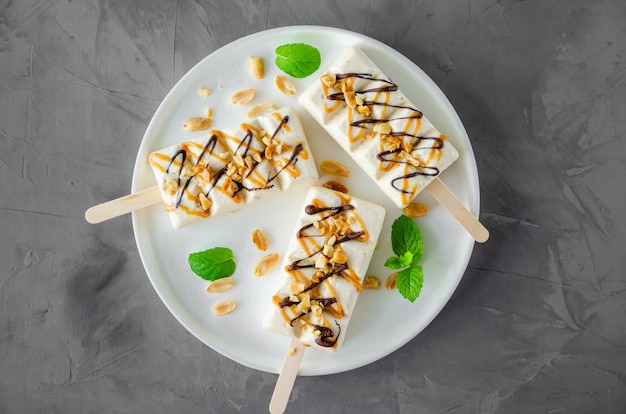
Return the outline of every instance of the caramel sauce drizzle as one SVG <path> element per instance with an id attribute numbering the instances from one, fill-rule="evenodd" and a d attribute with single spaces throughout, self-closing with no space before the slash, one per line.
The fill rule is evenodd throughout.
<path id="1" fill-rule="evenodd" d="M 234 202 L 239 203 L 243 202 L 242 190 L 249 191 L 258 191 L 270 189 L 274 187 L 273 181 L 283 172 L 294 178 L 299 177 L 300 172 L 296 165 L 299 158 L 308 159 L 309 154 L 300 142 L 293 146 L 282 144 L 276 137 L 281 131 L 290 132 L 288 115 L 283 117 L 276 112 L 272 115 L 279 123 L 271 135 L 272 141 L 283 146 L 282 154 L 289 154 L 289 156 L 277 155 L 270 159 L 266 158 L 263 150 L 259 149 L 264 147 L 262 139 L 264 131 L 248 123 L 241 123 L 240 128 L 246 133 L 242 139 L 227 134 L 218 130 L 211 131 L 211 136 L 203 147 L 196 142 L 184 142 L 176 153 L 170 157 L 161 153 L 152 153 L 149 158 L 149 163 L 167 175 L 173 171 L 178 185 L 174 204 L 166 204 L 166 211 L 171 212 L 180 209 L 187 214 L 208 217 L 211 213 L 198 209 L 194 209 L 181 204 L 184 197 L 194 202 L 199 203 L 198 197 L 191 192 L 191 185 L 194 180 L 201 180 L 197 175 L 205 169 L 210 171 L 211 181 L 205 196 L 209 197 L 212 191 L 219 191 Z M 232 180 L 232 188 L 228 189 L 223 185 L 218 185 L 221 178 L 226 174 L 229 161 L 236 155 L 241 155 L 244 159 L 249 155 L 263 161 L 267 160 L 275 169 L 265 177 L 256 169 L 260 162 L 254 162 L 240 181 Z M 186 177 L 182 174 L 186 163 L 195 166 L 202 166 L 196 173 Z M 225 153 L 217 153 L 216 148 L 218 144 L 225 149 Z M 229 142 L 236 146 L 234 152 L 229 145 Z M 243 180 L 247 180 L 247 185 L 243 185 Z M 215 161 L 210 164 L 209 159 Z"/>
<path id="2" fill-rule="evenodd" d="M 346 132 L 350 143 L 355 143 L 366 138 L 369 131 L 377 124 L 402 125 L 398 130 L 393 130 L 384 136 L 400 138 L 402 145 L 399 149 L 391 150 L 386 149 L 382 134 L 380 134 L 379 151 L 376 157 L 379 162 L 379 169 L 384 172 L 400 169 L 399 175 L 391 180 L 392 187 L 402 193 L 403 201 L 408 203 L 417 190 L 418 186 L 410 183 L 410 179 L 417 176 L 437 176 L 441 171 L 436 167 L 430 166 L 432 160 L 441 158 L 443 149 L 447 138 L 443 134 L 438 137 L 422 136 L 417 134 L 421 124 L 422 112 L 415 108 L 407 105 L 389 104 L 391 94 L 398 91 L 398 86 L 390 80 L 376 77 L 369 73 L 339 73 L 334 75 L 337 81 L 345 83 L 347 88 L 354 91 L 357 95 L 364 96 L 362 106 L 367 106 L 372 112 L 375 107 L 381 107 L 379 118 L 365 117 L 361 116 L 357 110 L 346 105 L 348 128 Z M 343 92 L 336 92 L 337 84 L 332 88 L 322 83 L 323 92 L 326 97 L 324 104 L 324 109 L 328 114 L 340 108 L 339 103 L 346 100 Z M 377 83 L 372 87 L 360 90 L 353 89 L 356 79 L 362 79 Z M 409 163 L 403 155 L 403 151 L 419 157 L 413 157 L 420 162 Z M 390 109 L 401 110 L 401 115 L 388 117 L 386 112 Z M 423 142 L 432 142 L 431 146 L 423 146 Z M 328 106 L 327 102 L 333 102 L 332 106 Z M 409 151 L 402 149 L 409 147 Z"/>
<path id="3" fill-rule="evenodd" d="M 324 246 L 333 235 L 335 239 L 332 249 L 336 249 L 345 243 L 365 242 L 369 237 L 362 220 L 355 210 L 353 205 L 349 204 L 351 198 L 340 192 L 335 192 L 341 201 L 341 205 L 327 206 L 317 199 L 312 200 L 304 209 L 305 213 L 310 216 L 315 216 L 315 221 L 300 228 L 296 233 L 296 237 L 303 251 L 303 257 L 295 260 L 285 267 L 285 271 L 291 275 L 295 285 L 303 286 L 300 290 L 293 292 L 295 296 L 308 294 L 311 302 L 316 302 L 322 309 L 323 325 L 313 324 L 308 316 L 313 311 L 309 309 L 304 311 L 298 307 L 299 301 L 292 300 L 292 296 L 282 297 L 274 296 L 273 303 L 280 308 L 280 312 L 284 320 L 293 327 L 298 322 L 319 333 L 315 341 L 319 345 L 325 347 L 335 347 L 340 334 L 341 328 L 338 323 L 336 334 L 324 314 L 328 313 L 337 320 L 344 316 L 343 306 L 339 299 L 331 281 L 335 278 L 342 278 L 354 286 L 355 290 L 359 292 L 363 289 L 359 277 L 349 265 L 349 259 L 344 263 L 335 263 L 329 260 L 328 264 L 321 268 L 316 267 L 316 262 L 320 256 L 324 254 Z M 310 279 L 302 273 L 303 269 L 312 269 L 316 272 Z M 343 227 L 330 232 L 323 230 L 335 225 L 343 222 Z M 322 285 L 327 293 L 322 297 Z"/>

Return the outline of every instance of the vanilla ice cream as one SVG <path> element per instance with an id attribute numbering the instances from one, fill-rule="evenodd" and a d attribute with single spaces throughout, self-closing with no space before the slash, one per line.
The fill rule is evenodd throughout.
<path id="1" fill-rule="evenodd" d="M 242 123 L 234 128 L 210 131 L 204 138 L 188 141 L 151 153 L 148 158 L 162 195 L 166 210 L 174 227 L 179 228 L 201 219 L 236 210 L 258 199 L 265 198 L 312 184 L 318 179 L 316 166 L 297 112 L 291 108 L 283 108 Z"/>
<path id="2" fill-rule="evenodd" d="M 324 187 L 312 186 L 306 195 L 305 202 L 284 258 L 281 284 L 273 298 L 273 302 L 264 320 L 264 327 L 302 342 L 326 350 L 336 350 L 344 339 L 359 293 L 382 227 L 385 214 L 384 207 Z"/>
<path id="3" fill-rule="evenodd" d="M 362 50 L 356 47 L 349 47 L 342 52 L 321 77 L 301 94 L 299 102 L 330 135 L 361 167 L 400 208 L 407 206 L 429 183 L 458 158 L 458 153 L 445 136 L 437 130 L 423 114 L 375 64 Z"/>

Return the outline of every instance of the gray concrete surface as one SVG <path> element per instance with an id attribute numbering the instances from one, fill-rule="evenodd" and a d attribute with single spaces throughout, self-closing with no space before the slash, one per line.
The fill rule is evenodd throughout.
<path id="1" fill-rule="evenodd" d="M 299 413 L 618 413 L 626 412 L 626 259 L 626 137 L 626 4 L 623 0 L 331 1 L 117 1 L 0 1 L 0 413 L 265 413 L 277 376 L 248 369 L 212 351 L 181 327 L 157 297 L 140 262 L 128 216 L 93 227 L 82 218 L 87 207 L 127 193 L 139 141 L 161 99 L 183 74 L 210 52 L 244 35 L 283 25 L 312 24 L 341 27 L 384 41 L 417 63 L 443 89 L 464 122 L 474 147 L 481 184 L 481 219 L 491 231 L 491 241 L 475 248 L 465 276 L 449 304 L 424 332 L 398 351 L 369 366 L 341 374 L 297 379 L 288 412 Z"/>

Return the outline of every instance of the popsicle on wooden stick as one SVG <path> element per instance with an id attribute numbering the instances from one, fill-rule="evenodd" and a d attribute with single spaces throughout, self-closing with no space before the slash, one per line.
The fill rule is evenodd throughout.
<path id="1" fill-rule="evenodd" d="M 349 47 L 330 65 L 324 74 L 301 94 L 299 102 L 329 134 L 360 166 L 388 197 L 400 208 L 405 207 L 459 157 L 459 153 L 449 141 L 400 90 L 397 84 L 390 80 L 362 50 L 356 47 Z M 467 220 L 466 216 L 460 223 L 465 226 Z M 477 222 L 472 216 L 470 220 Z"/>
<path id="2" fill-rule="evenodd" d="M 376 245 L 385 215 L 383 207 L 340 192 L 313 185 L 307 193 L 305 204 L 284 258 L 284 279 L 273 297 L 273 304 L 266 315 L 264 327 L 319 349 L 334 351 L 341 345 L 354 310 L 359 292 Z"/>
<path id="3" fill-rule="evenodd" d="M 238 209 L 259 199 L 277 195 L 310 185 L 318 179 L 318 172 L 303 128 L 297 113 L 293 108 L 283 108 L 242 123 L 231 129 L 213 130 L 202 138 L 183 142 L 151 153 L 148 160 L 157 181 L 157 186 L 89 209 L 86 214 L 87 221 L 95 223 L 162 201 L 172 224 L 177 229 L 202 219 Z"/>
<path id="4" fill-rule="evenodd" d="M 344 340 L 349 322 L 353 314 L 357 299 L 383 224 L 386 211 L 383 207 L 337 191 L 313 185 L 307 193 L 302 211 L 284 257 L 284 276 L 264 320 L 263 327 L 291 338 L 291 342 L 270 403 L 271 414 L 284 412 L 305 348 L 314 347 L 328 351 L 335 351 Z"/>

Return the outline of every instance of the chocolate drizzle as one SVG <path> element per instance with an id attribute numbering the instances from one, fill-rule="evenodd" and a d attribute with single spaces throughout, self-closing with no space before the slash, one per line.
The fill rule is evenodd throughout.
<path id="1" fill-rule="evenodd" d="M 290 157 L 285 165 L 273 176 L 268 177 L 267 182 L 268 180 L 268 183 L 272 181 L 283 171 L 291 164 L 295 166 L 297 159 L 298 154 L 303 150 L 303 145 L 299 143 L 294 147 L 294 148 Z"/>
<path id="2" fill-rule="evenodd" d="M 423 117 L 423 113 L 412 106 L 390 104 L 384 101 L 369 99 L 364 96 L 362 106 L 379 106 L 409 111 L 410 115 L 394 117 L 387 119 L 364 118 L 349 123 L 350 127 L 361 128 L 368 128 L 369 125 L 387 123 L 391 126 L 392 121 L 419 119 Z M 437 176 L 440 172 L 438 168 L 418 165 L 406 162 L 406 160 L 388 158 L 389 155 L 399 154 L 401 150 L 380 151 L 376 156 L 379 161 L 388 163 L 405 164 L 413 171 L 395 178 L 390 182 L 393 188 L 404 193 L 411 193 L 396 185 L 396 182 L 421 175 L 426 176 Z M 369 73 L 339 73 L 334 76 L 339 81 L 351 78 L 358 78 L 374 82 L 379 82 L 382 86 L 359 90 L 354 90 L 355 94 L 362 95 L 397 92 L 399 87 L 390 80 L 376 77 Z M 444 140 L 439 137 L 430 137 L 413 135 L 403 131 L 392 131 L 387 136 L 410 140 L 411 152 L 441 150 L 444 146 Z M 344 92 L 337 92 L 326 95 L 327 99 L 333 101 L 345 101 Z M 432 146 L 424 146 L 420 144 L 427 139 L 433 141 Z"/>
<path id="3" fill-rule="evenodd" d="M 337 342 L 339 338 L 341 331 L 341 327 L 338 322 L 335 321 L 338 329 L 337 335 L 336 336 L 331 328 L 318 325 L 313 325 L 314 329 L 320 332 L 320 335 L 315 339 L 315 343 L 323 347 L 333 347 Z"/>
<path id="4" fill-rule="evenodd" d="M 329 306 L 337 302 L 337 298 L 331 297 L 329 298 L 315 298 L 310 300 L 317 302 L 320 306 L 325 307 Z M 301 302 L 296 301 L 292 301 L 289 297 L 284 297 L 278 304 L 279 308 L 289 307 L 295 305 Z M 294 326 L 295 322 L 306 315 L 308 313 L 301 313 L 289 321 L 290 326 Z"/>
<path id="5" fill-rule="evenodd" d="M 403 189 L 396 186 L 396 181 L 412 178 L 419 175 L 432 176 L 437 176 L 439 173 L 439 169 L 435 167 L 417 167 L 421 169 L 420 170 L 398 177 L 394 178 L 391 182 L 392 187 L 397 190 L 403 193 L 411 194 L 411 192 Z M 428 171 L 431 170 L 431 172 Z"/>
<path id="6" fill-rule="evenodd" d="M 177 177 L 177 183 L 180 188 L 181 180 L 181 175 L 184 164 L 186 160 L 187 154 L 185 150 L 181 149 L 174 154 L 171 158 L 165 173 L 169 173 L 170 168 L 174 162 L 179 156 L 181 157 L 180 166 L 178 170 Z M 191 178 L 186 181 L 186 182 L 181 191 L 178 192 L 176 199 L 175 206 L 176 208 L 180 205 L 184 192 L 189 185 Z"/>
<path id="7" fill-rule="evenodd" d="M 215 147 L 217 143 L 217 135 L 212 135 L 203 149 L 200 155 L 196 164 L 197 166 L 206 152 L 209 149 L 209 157 L 213 154 Z M 223 167 L 215 173 L 209 189 L 205 194 L 206 197 L 208 197 L 210 193 L 217 184 L 219 180 L 226 172 L 226 167 Z"/>
<path id="8" fill-rule="evenodd" d="M 287 115 L 283 117 L 271 137 L 274 139 L 280 130 L 287 124 L 289 120 L 289 116 Z"/>
<path id="9" fill-rule="evenodd" d="M 333 304 L 337 301 L 337 299 L 333 297 L 329 297 L 331 298 L 317 298 L 313 300 L 317 301 L 321 306 L 326 307 L 327 307 Z"/>
<path id="10" fill-rule="evenodd" d="M 354 285 L 356 289 L 360 290 L 359 282 L 345 257 L 339 262 L 332 261 L 333 252 L 342 251 L 339 246 L 344 243 L 359 239 L 366 234 L 364 228 L 356 231 L 350 229 L 348 224 L 353 221 L 346 221 L 345 217 L 333 218 L 341 214 L 350 213 L 357 217 L 356 222 L 361 223 L 354 212 L 355 208 L 352 204 L 345 204 L 334 206 L 326 206 L 315 200 L 311 204 L 305 205 L 304 212 L 309 216 L 320 215 L 315 222 L 302 226 L 296 233 L 296 238 L 310 241 L 314 238 L 325 238 L 326 243 L 321 248 L 317 243 L 312 243 L 315 251 L 305 250 L 309 254 L 305 257 L 296 259 L 286 266 L 286 271 L 294 275 L 295 280 L 302 280 L 302 274 L 293 272 L 297 272 L 302 269 L 313 269 L 314 274 L 299 291 L 294 292 L 289 296 L 281 298 L 275 303 L 282 309 L 291 309 L 282 311 L 286 321 L 294 328 L 299 321 L 314 331 L 316 336 L 315 343 L 323 347 L 335 347 L 342 329 L 336 319 L 343 317 L 343 309 L 331 287 L 331 297 L 322 297 L 323 293 L 318 287 L 330 278 L 339 277 L 344 278 Z M 319 306 L 323 313 L 328 312 L 333 315 L 338 329 L 336 335 L 333 329 L 327 326 L 327 322 L 315 323 L 309 317 L 314 311 L 310 308 L 301 308 L 301 300 L 310 300 L 311 306 Z M 332 231 L 322 230 L 327 225 L 321 225 L 328 220 L 333 220 L 327 226 L 341 224 Z M 314 234 L 305 233 L 308 228 L 316 228 Z M 317 261 L 325 256 L 324 264 L 320 265 Z"/>
<path id="11" fill-rule="evenodd" d="M 254 191 L 269 190 L 275 186 L 271 183 L 287 168 L 291 165 L 295 166 L 299 155 L 304 149 L 303 145 L 298 143 L 293 149 L 288 161 L 276 172 L 267 176 L 267 185 L 255 187 L 246 187 L 239 181 L 233 180 L 234 189 L 229 196 L 234 198 L 242 190 L 250 192 Z M 165 173 L 168 173 L 178 158 L 181 164 L 178 168 L 176 180 L 179 188 L 177 192 L 174 208 L 178 208 L 182 202 L 182 198 L 185 192 L 189 187 L 191 182 L 194 178 L 195 174 L 185 180 L 183 185 L 181 186 L 183 168 L 189 154 L 185 149 L 179 149 L 170 159 Z M 244 137 L 238 144 L 233 155 L 239 154 L 244 159 L 248 156 L 249 152 L 252 147 L 252 143 L 255 136 L 252 130 L 248 129 Z M 200 165 L 206 156 L 211 157 L 214 153 L 219 139 L 217 134 L 213 134 L 204 146 L 197 159 L 195 165 Z M 225 165 L 214 173 L 208 190 L 204 195 L 208 197 L 219 181 L 226 173 L 229 165 Z M 273 140 L 289 121 L 289 116 L 282 117 L 278 125 L 271 135 Z M 249 167 L 244 178 L 248 178 L 254 171 L 260 162 L 256 162 Z M 211 168 L 207 162 L 206 169 Z"/>
<path id="12" fill-rule="evenodd" d="M 386 120 L 378 119 L 362 119 L 351 123 L 350 126 L 364 128 L 363 124 L 364 125 L 369 124 L 379 124 L 388 122 L 393 120 L 414 119 L 418 119 L 422 118 L 422 114 L 417 115 L 404 117 L 399 117 Z M 422 139 L 422 137 L 415 137 L 419 139 Z"/>
<path id="13" fill-rule="evenodd" d="M 178 184 L 180 184 L 180 176 L 182 172 L 183 166 L 186 159 L 187 155 L 185 150 L 181 149 L 182 150 L 177 151 L 171 158 L 165 173 L 169 173 L 170 168 L 175 160 L 180 156 L 181 156 L 181 160 L 180 165 L 178 172 Z"/>
<path id="14" fill-rule="evenodd" d="M 418 147 L 414 146 L 413 150 L 426 150 L 439 149 L 443 149 L 444 145 L 444 141 L 439 137 L 422 137 L 411 134 L 404 132 L 391 132 L 388 136 L 397 137 L 407 137 L 421 141 L 429 140 L 434 141 L 433 145 L 429 147 Z"/>
<path id="15" fill-rule="evenodd" d="M 308 215 L 312 215 L 327 211 L 332 211 L 333 213 L 331 215 L 324 218 L 325 219 L 335 215 L 339 214 L 344 211 L 354 209 L 354 206 L 348 204 L 348 205 L 337 206 L 333 207 L 317 207 L 313 205 L 307 205 L 305 208 L 305 213 Z"/>
<path id="16" fill-rule="evenodd" d="M 210 193 L 216 186 L 220 179 L 226 172 L 227 169 L 225 166 L 216 172 L 211 183 L 211 185 L 209 189 L 205 194 L 206 197 L 208 197 Z"/>
<path id="17" fill-rule="evenodd" d="M 339 244 L 355 239 L 362 237 L 365 233 L 364 231 L 358 231 L 354 232 L 349 232 L 347 233 L 336 241 L 335 245 Z"/>
<path id="18" fill-rule="evenodd" d="M 203 149 L 200 154 L 196 163 L 197 166 L 201 161 L 208 149 L 209 153 L 209 156 L 211 156 L 214 150 L 217 143 L 217 137 L 214 133 L 209 139 L 203 148 Z"/>
<path id="19" fill-rule="evenodd" d="M 307 264 L 306 261 L 310 259 L 315 255 L 319 253 L 320 253 L 321 249 L 314 252 L 310 255 L 304 258 L 300 259 L 298 259 L 289 264 L 286 269 L 288 271 L 292 271 L 307 268 L 311 268 L 315 265 L 311 262 Z"/>

